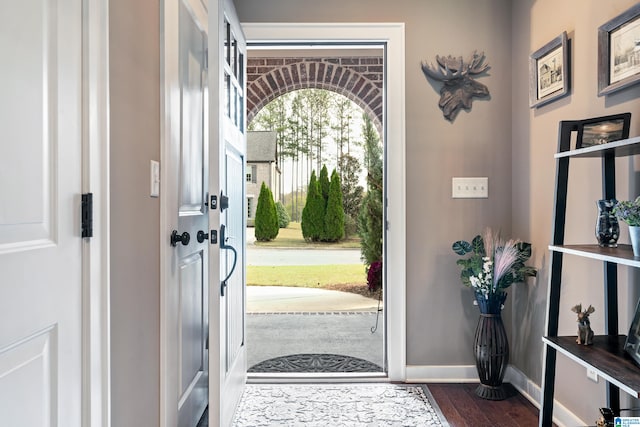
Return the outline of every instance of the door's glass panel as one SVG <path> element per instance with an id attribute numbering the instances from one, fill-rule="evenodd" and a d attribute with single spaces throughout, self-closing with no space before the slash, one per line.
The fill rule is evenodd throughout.
<path id="1" fill-rule="evenodd" d="M 228 21 L 225 18 L 224 33 L 224 52 L 225 60 L 227 64 L 230 64 L 230 55 L 231 49 L 230 51 L 231 46 L 230 41 L 231 27 Z"/>
<path id="2" fill-rule="evenodd" d="M 225 95 L 224 93 L 225 101 L 225 112 L 228 117 L 231 117 L 231 80 L 229 75 L 225 72 L 224 82 L 225 86 Z"/>
<path id="3" fill-rule="evenodd" d="M 238 61 L 239 67 L 237 75 L 238 84 L 241 89 L 242 90 L 243 90 L 245 77 L 244 57 L 243 53 L 239 50 L 239 56 Z"/>
<path id="4" fill-rule="evenodd" d="M 203 167 L 204 145 L 203 123 L 204 114 L 203 83 L 204 61 L 204 46 L 203 35 L 190 17 L 189 12 L 180 13 L 180 60 L 179 69 L 181 89 L 181 153 L 180 170 L 181 178 L 179 192 L 181 212 L 201 211 L 203 204 L 204 171 Z"/>
<path id="5" fill-rule="evenodd" d="M 237 128 L 239 119 L 240 111 L 241 110 L 239 102 L 239 92 L 236 86 L 234 86 L 234 102 L 235 106 L 234 117 L 233 121 L 236 126 Z"/>
<path id="6" fill-rule="evenodd" d="M 231 30 L 230 37 L 230 43 L 231 41 L 230 49 L 230 60 L 229 64 L 230 66 L 231 72 L 234 76 L 237 75 L 237 41 L 234 33 Z"/>

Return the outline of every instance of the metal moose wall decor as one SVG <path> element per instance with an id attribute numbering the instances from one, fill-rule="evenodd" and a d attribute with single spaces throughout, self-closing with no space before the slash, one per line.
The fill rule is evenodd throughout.
<path id="1" fill-rule="evenodd" d="M 490 68 L 488 63 L 484 63 L 485 57 L 484 53 L 478 54 L 475 50 L 467 62 L 462 57 L 442 56 L 436 56 L 436 65 L 427 64 L 424 60 L 421 64 L 422 70 L 426 76 L 443 83 L 440 93 L 439 107 L 442 109 L 444 117 L 449 121 L 453 121 L 460 109 L 471 110 L 473 97 L 489 97 L 489 90 L 485 85 L 473 79 L 473 76 L 480 74 Z"/>

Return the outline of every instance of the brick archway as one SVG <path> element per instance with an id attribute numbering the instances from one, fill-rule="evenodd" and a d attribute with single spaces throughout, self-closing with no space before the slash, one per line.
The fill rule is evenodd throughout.
<path id="1" fill-rule="evenodd" d="M 251 121 L 264 106 L 277 97 L 295 90 L 313 88 L 329 90 L 349 98 L 367 113 L 382 136 L 382 129 L 384 65 L 382 56 L 354 57 L 332 57 L 322 58 L 286 57 L 288 58 L 256 57 L 247 58 L 247 120 Z"/>

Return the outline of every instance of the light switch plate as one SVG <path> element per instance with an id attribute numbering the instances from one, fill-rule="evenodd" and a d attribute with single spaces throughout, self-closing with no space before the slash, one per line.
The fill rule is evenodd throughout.
<path id="1" fill-rule="evenodd" d="M 150 160 L 150 197 L 159 197 L 160 193 L 160 165 L 158 161 Z"/>
<path id="2" fill-rule="evenodd" d="M 488 177 L 452 177 L 452 198 L 488 198 Z"/>

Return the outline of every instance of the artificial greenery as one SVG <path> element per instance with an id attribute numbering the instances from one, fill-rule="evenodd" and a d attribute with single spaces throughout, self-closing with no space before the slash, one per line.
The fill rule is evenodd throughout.
<path id="1" fill-rule="evenodd" d="M 640 195 L 635 200 L 631 201 L 621 201 L 617 203 L 612 212 L 617 216 L 617 218 L 625 222 L 630 226 L 640 226 Z"/>
<path id="2" fill-rule="evenodd" d="M 536 276 L 536 268 L 524 265 L 531 255 L 531 244 L 517 240 L 511 239 L 507 241 L 502 240 L 499 234 L 494 233 L 491 229 L 487 229 L 482 235 L 477 235 L 471 242 L 463 241 L 457 241 L 451 247 L 456 254 L 463 256 L 470 254 L 468 258 L 461 259 L 456 262 L 461 268 L 461 281 L 465 286 L 473 288 L 475 292 L 482 294 L 487 298 L 491 295 L 499 294 L 514 283 L 524 282 L 526 278 Z"/>

